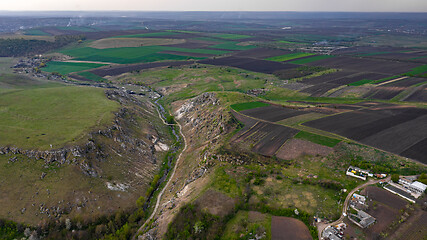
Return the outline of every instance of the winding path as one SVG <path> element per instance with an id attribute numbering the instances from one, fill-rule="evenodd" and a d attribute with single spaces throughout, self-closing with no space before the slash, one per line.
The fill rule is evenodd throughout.
<path id="1" fill-rule="evenodd" d="M 175 163 L 172 173 L 167 182 L 159 194 L 157 198 L 155 207 L 151 215 L 150 216 L 138 230 L 135 235 L 132 239 L 136 239 L 138 235 L 144 228 L 154 217 L 156 214 L 160 204 L 161 199 L 165 191 L 168 187 L 174 176 L 178 165 L 181 159 L 183 153 L 186 151 L 187 147 L 187 141 L 185 136 L 182 131 L 182 127 L 180 123 L 178 121 L 177 124 L 179 127 L 179 131 L 184 141 L 184 147 L 178 156 L 178 157 Z M 159 116 L 162 120 L 165 125 L 172 126 L 176 124 L 168 124 L 161 116 L 159 110 L 158 112 Z"/>

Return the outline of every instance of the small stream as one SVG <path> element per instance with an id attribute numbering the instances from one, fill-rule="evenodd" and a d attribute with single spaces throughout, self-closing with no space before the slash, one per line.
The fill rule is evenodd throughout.
<path id="1" fill-rule="evenodd" d="M 148 203 L 145 209 L 146 209 L 150 206 L 151 200 L 157 190 L 159 190 L 160 185 L 164 182 L 167 181 L 167 177 L 169 173 L 172 169 L 172 164 L 176 157 L 175 153 L 180 149 L 181 142 L 181 136 L 177 132 L 175 128 L 175 125 L 168 125 L 175 138 L 175 142 L 171 147 L 169 151 L 172 154 L 168 155 L 167 164 L 168 168 L 166 168 L 156 186 L 156 188 L 150 195 L 147 199 L 147 203 Z M 162 97 L 160 97 L 154 101 L 154 103 L 158 108 L 159 113 L 162 119 L 166 122 L 166 111 L 162 105 L 158 102 L 163 98 L 163 96 L 159 94 Z"/>

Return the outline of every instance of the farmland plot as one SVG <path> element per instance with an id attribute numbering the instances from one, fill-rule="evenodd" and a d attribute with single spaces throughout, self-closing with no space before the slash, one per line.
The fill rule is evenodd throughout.
<path id="1" fill-rule="evenodd" d="M 266 121 L 275 122 L 288 118 L 300 115 L 307 113 L 306 112 L 294 110 L 294 109 L 276 106 L 266 106 L 268 107 L 263 107 L 252 109 L 242 111 L 243 114 L 259 119 L 266 120 Z"/>
<path id="2" fill-rule="evenodd" d="M 371 146 L 391 152 L 423 162 L 427 164 L 427 148 L 420 147 L 426 142 L 427 134 L 427 110 L 425 109 L 406 107 L 391 107 L 383 106 L 353 111 L 311 121 L 304 124 L 308 126 L 335 133 Z"/>
<path id="3" fill-rule="evenodd" d="M 248 58 L 226 57 L 222 58 L 212 59 L 201 60 L 198 62 L 205 64 L 234 67 L 239 68 L 246 70 L 257 72 L 270 74 L 276 71 L 286 69 L 291 69 L 299 66 L 292 64 L 286 64 L 282 63 L 263 60 L 259 60 Z"/>

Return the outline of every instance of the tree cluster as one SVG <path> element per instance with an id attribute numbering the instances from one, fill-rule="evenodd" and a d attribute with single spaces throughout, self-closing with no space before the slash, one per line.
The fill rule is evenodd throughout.
<path id="1" fill-rule="evenodd" d="M 52 41 L 38 40 L 29 40 L 21 38 L 22 39 L 0 39 L 0 57 L 16 57 L 31 56 L 44 53 L 59 48 L 63 47 L 71 43 L 76 42 L 80 40 L 85 39 L 85 36 L 81 35 L 60 35 L 55 37 L 55 41 L 51 42 Z"/>

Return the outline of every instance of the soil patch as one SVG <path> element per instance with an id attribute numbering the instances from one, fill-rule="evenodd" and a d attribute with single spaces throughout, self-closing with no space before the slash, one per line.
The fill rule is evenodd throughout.
<path id="1" fill-rule="evenodd" d="M 318 155 L 325 156 L 333 152 L 333 149 L 329 147 L 323 146 L 318 144 L 303 140 L 299 139 L 292 139 L 288 141 L 278 150 L 276 156 L 279 158 L 287 160 L 295 159 L 296 158 L 303 155 L 314 155 L 312 156 Z"/>
<path id="2" fill-rule="evenodd" d="M 312 240 L 309 230 L 305 224 L 299 220 L 293 218 L 273 216 L 272 221 L 271 228 L 272 240 Z"/>

